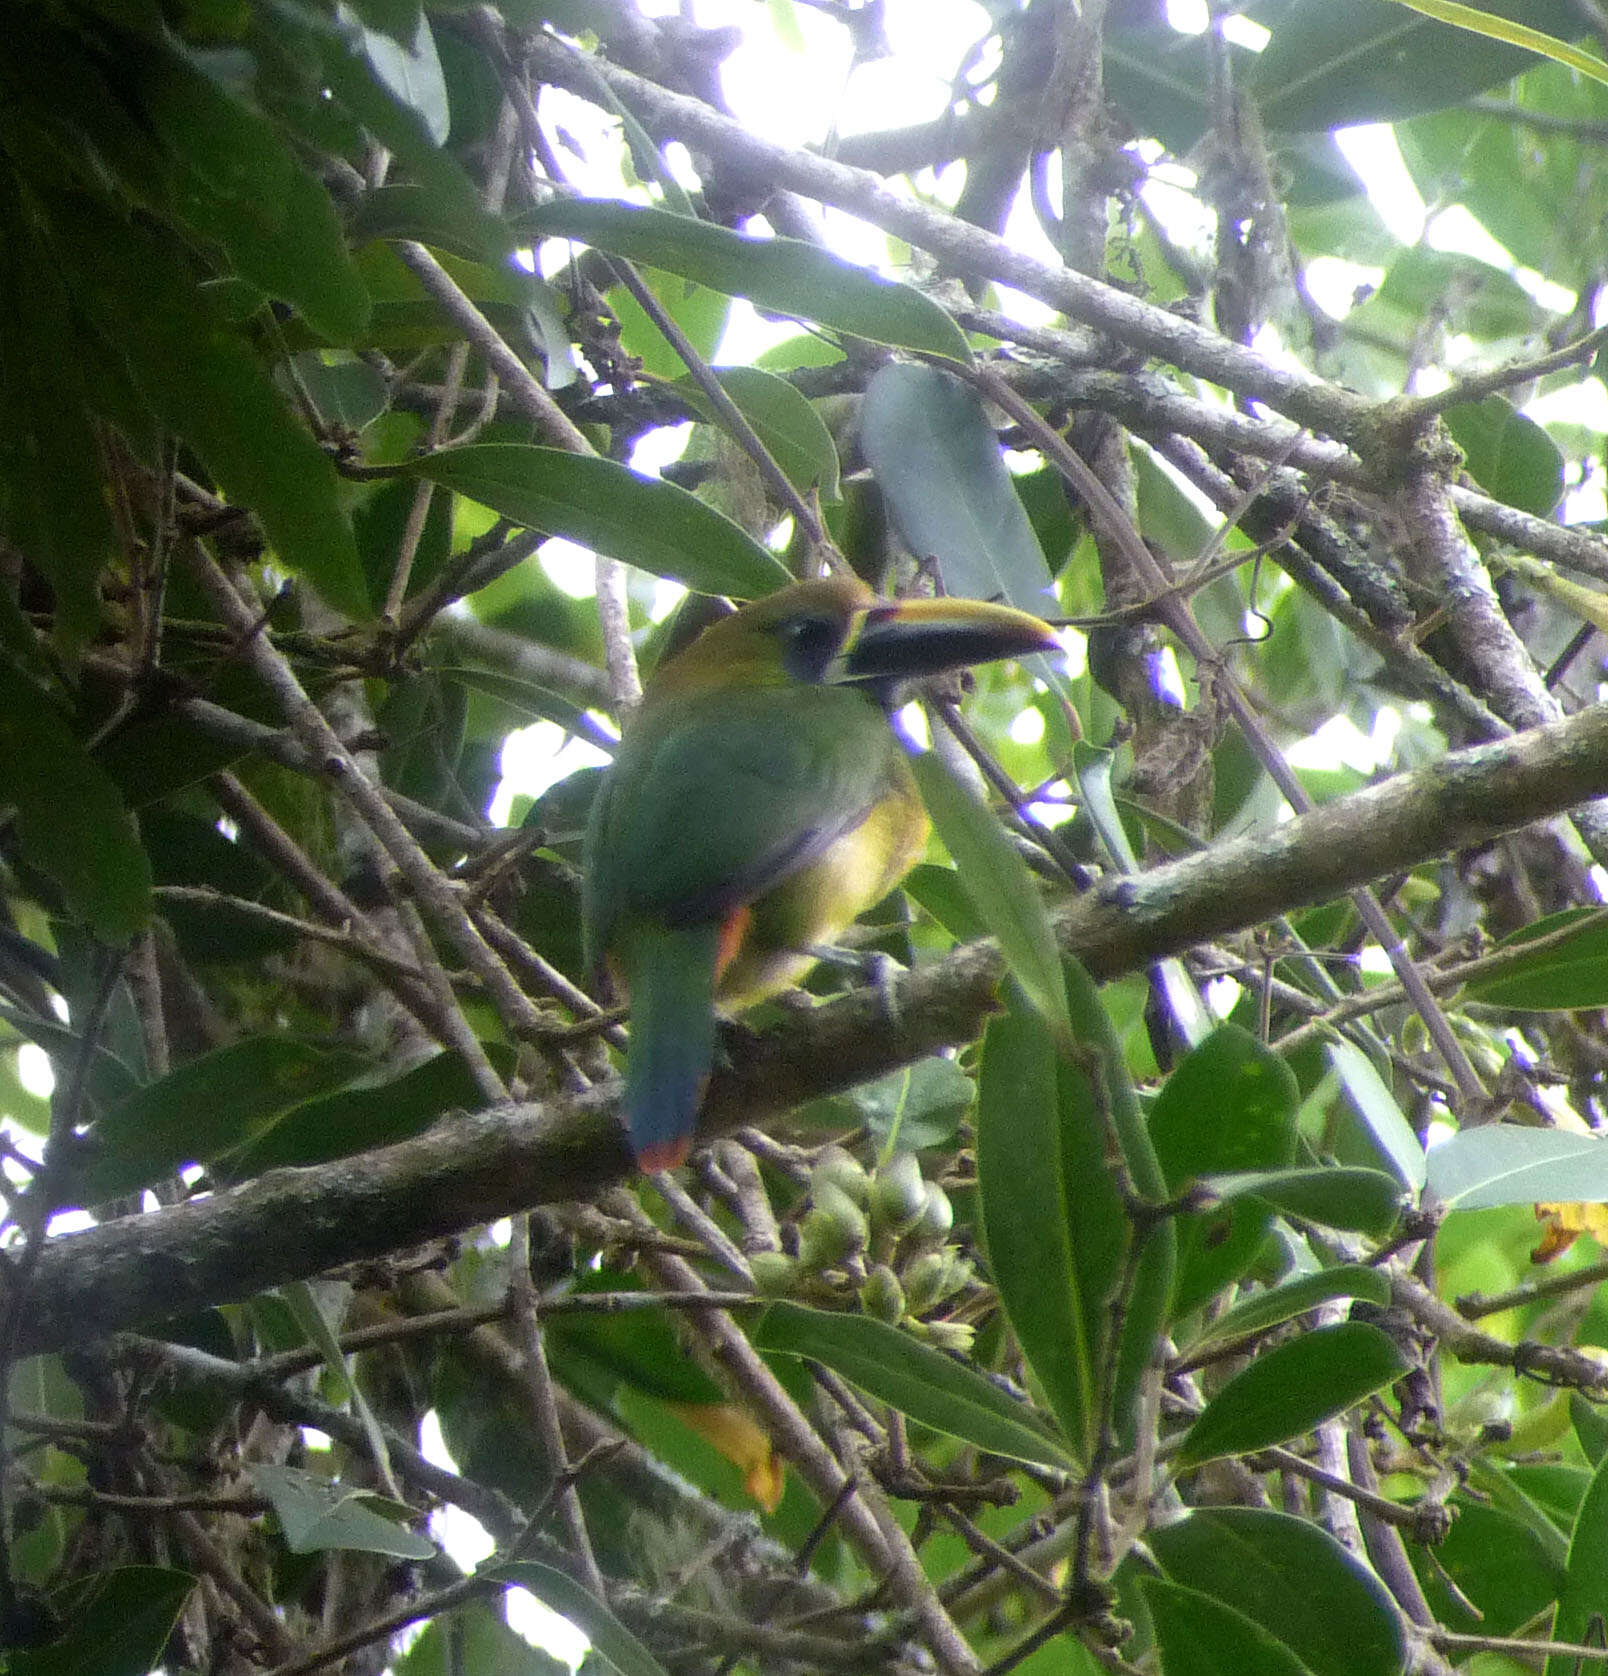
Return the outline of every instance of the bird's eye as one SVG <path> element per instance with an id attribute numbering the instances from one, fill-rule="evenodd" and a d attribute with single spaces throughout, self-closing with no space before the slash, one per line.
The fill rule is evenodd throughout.
<path id="1" fill-rule="evenodd" d="M 788 674 L 800 681 L 820 682 L 829 664 L 840 648 L 843 636 L 843 625 L 834 618 L 823 616 L 801 616 L 788 619 L 778 626 L 783 648 L 783 662 Z"/>

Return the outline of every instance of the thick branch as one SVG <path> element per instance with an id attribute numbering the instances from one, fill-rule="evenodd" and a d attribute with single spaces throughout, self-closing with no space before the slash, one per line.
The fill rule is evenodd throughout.
<path id="1" fill-rule="evenodd" d="M 410 1141 L 314 1169 L 275 1171 L 225 1193 L 52 1240 L 42 1254 L 20 1348 L 31 1352 L 65 1347 L 467 1228 L 537 1204 L 590 1198 L 631 1169 L 614 1111 L 617 1088 L 607 1083 L 580 1095 L 465 1115 Z M 1549 816 L 1608 791 L 1608 707 L 1596 707 L 1567 720 L 1444 758 L 1429 769 L 1398 776 L 1254 838 L 1239 839 L 1131 878 L 1112 879 L 1057 913 L 1060 940 L 1102 979 L 1142 969 L 1162 957 Z M 897 988 L 897 1024 L 890 1024 L 882 995 L 864 990 L 785 1020 L 762 1033 L 732 1029 L 731 1067 L 715 1077 L 703 1117 L 706 1136 L 776 1117 L 810 1098 L 848 1087 L 941 1048 L 971 1040 L 992 1008 L 1005 969 L 993 944 L 975 943 L 907 976 Z"/>

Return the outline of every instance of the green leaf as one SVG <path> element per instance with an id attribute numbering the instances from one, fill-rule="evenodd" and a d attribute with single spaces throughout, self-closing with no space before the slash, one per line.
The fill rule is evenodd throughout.
<path id="1" fill-rule="evenodd" d="M 1273 129 L 1315 130 L 1356 123 L 1390 121 L 1451 105 L 1530 69 L 1537 61 L 1526 51 L 1431 20 L 1387 0 L 1350 0 L 1343 8 L 1325 0 L 1297 0 L 1279 15 L 1272 38 L 1248 76 L 1263 122 Z M 1483 9 L 1565 38 L 1580 33 L 1579 15 L 1567 0 L 1482 0 Z"/>
<path id="2" fill-rule="evenodd" d="M 1202 1177 L 1198 1185 L 1225 1201 L 1249 1195 L 1271 1204 L 1277 1211 L 1328 1226 L 1382 1236 L 1395 1226 L 1400 1214 L 1402 1194 L 1399 1184 L 1384 1172 L 1363 1168 L 1327 1165 L 1274 1171 L 1240 1172 Z"/>
<path id="3" fill-rule="evenodd" d="M 784 380 L 753 366 L 717 369 L 714 375 L 789 481 L 802 495 L 818 488 L 822 501 L 836 501 L 840 496 L 838 455 L 830 432 L 811 402 Z M 707 396 L 691 377 L 678 380 L 677 391 L 711 423 L 720 423 Z"/>
<path id="4" fill-rule="evenodd" d="M 1032 615 L 1058 614 L 1049 568 L 976 391 L 955 376 L 934 367 L 895 362 L 881 368 L 868 384 L 860 416 L 860 443 L 903 543 L 918 559 L 934 559 L 948 591 L 959 596 L 1001 600 Z M 1065 697 L 1071 696 L 1063 674 L 1046 655 L 1026 659 L 1023 665 Z"/>
<path id="5" fill-rule="evenodd" d="M 200 234 L 221 244 L 237 274 L 270 296 L 292 303 L 314 329 L 336 342 L 359 335 L 367 321 L 370 300 L 347 249 L 339 217 L 325 187 L 299 163 L 269 122 L 180 52 L 145 41 L 129 53 L 147 119 L 182 164 L 175 186 L 176 210 Z"/>
<path id="6" fill-rule="evenodd" d="M 379 82 L 398 102 L 416 114 L 434 145 L 443 147 L 450 135 L 451 117 L 446 86 L 434 39 L 426 17 L 418 13 L 409 45 L 404 46 L 393 34 L 365 27 L 350 5 L 337 5 L 337 18 L 357 32 L 357 44 Z"/>
<path id="7" fill-rule="evenodd" d="M 100 574 L 116 549 L 116 534 L 105 489 L 101 446 L 94 427 L 85 370 L 76 357 L 60 353 L 75 331 L 61 278 L 47 250 L 9 220 L 0 247 L 0 384 L 8 420 L 0 435 L 0 528 L 47 580 L 55 597 L 54 633 L 58 646 L 71 657 L 94 635 L 101 618 Z"/>
<path id="8" fill-rule="evenodd" d="M 993 1278 L 1012 1327 L 1061 1427 L 1081 1452 L 1091 1449 L 1098 1425 L 1096 1399 L 1105 1300 L 1115 1280 L 1114 1263 L 1131 1234 L 1105 1158 L 1104 1132 L 1088 1098 L 1086 1080 L 1062 1061 L 1041 1014 L 1015 1005 L 988 1023 L 979 1074 L 978 1169 L 983 1234 Z"/>
<path id="9" fill-rule="evenodd" d="M 1425 1150 L 1392 1093 L 1370 1059 L 1360 1048 L 1346 1040 L 1327 1043 L 1324 1052 L 1365 1132 L 1390 1169 L 1404 1186 L 1417 1191 L 1425 1184 Z"/>
<path id="10" fill-rule="evenodd" d="M 557 200 L 518 218 L 517 227 L 524 236 L 570 238 L 699 282 L 724 293 L 746 297 L 763 309 L 800 317 L 875 342 L 969 362 L 972 354 L 961 330 L 940 307 L 917 290 L 852 265 L 814 245 L 784 238 L 758 239 L 669 212 L 602 200 Z"/>
<path id="11" fill-rule="evenodd" d="M 100 1572 L 66 1585 L 49 1596 L 50 1607 L 66 1628 L 64 1634 L 48 1645 L 32 1649 L 10 1648 L 6 1654 L 10 1676 L 145 1676 L 156 1667 L 196 1579 L 188 1573 L 152 1566 L 128 1566 Z"/>
<path id="12" fill-rule="evenodd" d="M 1222 1025 L 1195 1048 L 1173 1070 L 1150 1111 L 1149 1132 L 1170 1194 L 1178 1194 L 1190 1180 L 1216 1171 L 1278 1168 L 1294 1157 L 1297 1085 L 1285 1062 L 1236 1025 Z M 1173 1303 L 1175 1320 L 1201 1305 L 1251 1266 L 1264 1240 L 1273 1212 L 1251 1200 L 1178 1217 L 1178 1271 Z"/>
<path id="13" fill-rule="evenodd" d="M 1148 1606 L 1165 1676 L 1223 1676 L 1226 1671 L 1238 1676 L 1311 1676 L 1291 1649 L 1242 1613 L 1207 1594 L 1151 1576 L 1143 1576 L 1139 1587 Z"/>
<path id="14" fill-rule="evenodd" d="M 539 1562 L 523 1561 L 481 1569 L 477 1574 L 526 1588 L 541 1601 L 579 1627 L 591 1641 L 591 1657 L 622 1676 L 667 1676 L 656 1658 L 612 1612 L 607 1605 L 563 1572 Z"/>
<path id="15" fill-rule="evenodd" d="M 934 1054 L 837 1095 L 809 1102 L 794 1113 L 790 1121 L 816 1129 L 850 1129 L 863 1126 L 870 1132 L 883 1156 L 898 1147 L 916 1151 L 950 1142 L 961 1120 L 976 1100 L 975 1085 L 954 1061 Z"/>
<path id="16" fill-rule="evenodd" d="M 1446 1537 L 1431 1550 L 1412 1544 L 1408 1550 L 1436 1621 L 1453 1631 L 1497 1637 L 1517 1634 L 1548 1611 L 1563 1587 L 1565 1569 L 1531 1528 L 1516 1517 L 1460 1494 L 1452 1503 L 1456 1516 Z"/>
<path id="17" fill-rule="evenodd" d="M 1572 909 L 1544 917 L 1499 941 L 1491 953 L 1517 951 L 1538 938 L 1563 931 L 1571 922 L 1579 922 L 1579 931 L 1529 955 L 1517 954 L 1497 971 L 1471 979 L 1463 992 L 1467 998 L 1496 1006 L 1538 1010 L 1573 1010 L 1608 1006 L 1608 916 L 1600 909 Z"/>
<path id="18" fill-rule="evenodd" d="M 1594 1627 L 1608 1612 L 1608 1465 L 1599 1464 L 1581 1503 L 1571 1531 L 1563 1585 L 1552 1630 L 1555 1639 L 1577 1643 L 1590 1640 Z M 1572 1676 L 1579 1662 L 1572 1656 L 1555 1655 L 1547 1660 L 1544 1676 Z"/>
<path id="19" fill-rule="evenodd" d="M 361 1387 L 350 1376 L 346 1357 L 341 1352 L 336 1329 L 312 1281 L 298 1280 L 279 1288 L 277 1294 L 301 1329 L 308 1343 L 319 1351 L 327 1377 L 338 1394 L 340 1402 L 352 1409 L 364 1432 L 372 1465 L 387 1493 L 401 1501 L 401 1494 L 393 1473 L 386 1439 Z"/>
<path id="20" fill-rule="evenodd" d="M 1261 1333 L 1335 1298 L 1358 1298 L 1383 1308 L 1391 1299 L 1389 1280 L 1376 1269 L 1363 1265 L 1351 1264 L 1308 1274 L 1247 1298 L 1207 1324 L 1198 1338 L 1192 1341 L 1191 1349 L 1210 1343 Z"/>
<path id="21" fill-rule="evenodd" d="M 1401 1676 L 1405 1652 L 1401 1616 L 1378 1578 L 1316 1525 L 1282 1513 L 1238 1507 L 1194 1511 L 1185 1519 L 1153 1531 L 1148 1540 L 1168 1580 L 1199 1591 L 1244 1615 L 1293 1651 L 1313 1676 Z"/>
<path id="22" fill-rule="evenodd" d="M 1091 1449 L 1101 1422 L 1098 1398 L 1104 1367 L 1113 1366 L 1112 1417 L 1120 1434 L 1128 1430 L 1134 1398 L 1170 1302 L 1174 1248 L 1171 1225 L 1152 1227 L 1144 1251 L 1129 1263 L 1134 1231 L 1111 1162 L 1111 1146 L 1120 1145 L 1132 1187 L 1141 1196 L 1159 1201 L 1165 1190 L 1115 1034 L 1086 971 L 1069 959 L 1064 970 L 1077 1046 L 1065 1055 L 1040 1014 L 1014 1000 L 987 1025 L 980 1070 L 977 1157 L 983 1232 L 993 1279 L 1024 1352 L 1066 1434 L 1080 1451 Z M 1113 1299 L 1131 1270 L 1132 1283 L 1121 1314 L 1123 1338 L 1115 1347 L 1110 1341 Z"/>
<path id="23" fill-rule="evenodd" d="M 1461 1130 L 1428 1153 L 1427 1186 L 1450 1209 L 1476 1209 L 1537 1202 L 1608 1202 L 1608 1142 L 1597 1136 L 1552 1129 L 1533 1129 L 1501 1124 Z"/>
<path id="24" fill-rule="evenodd" d="M 57 883 L 68 905 L 104 943 L 121 943 L 135 935 L 149 921 L 152 874 L 135 826 L 113 781 L 86 751 L 56 704 L 0 651 L 0 802 L 15 805 L 17 832 L 24 860 Z"/>
<path id="25" fill-rule="evenodd" d="M 436 1557 L 436 1547 L 428 1538 L 409 1529 L 400 1520 L 412 1511 L 364 1489 L 346 1487 L 315 1473 L 267 1462 L 256 1462 L 246 1469 L 259 1490 L 271 1503 L 289 1548 L 298 1555 L 335 1549 L 350 1550 L 424 1561 Z M 380 1509 L 394 1510 L 398 1517 L 387 1517 Z"/>
<path id="26" fill-rule="evenodd" d="M 465 1608 L 433 1618 L 407 1652 L 390 1667 L 397 1676 L 463 1676 L 467 1671 L 475 1676 L 573 1676 L 571 1666 L 529 1642 L 507 1624 L 499 1612 L 500 1600 L 473 1602 Z"/>
<path id="27" fill-rule="evenodd" d="M 1569 1398 L 1570 1419 L 1583 1452 L 1589 1464 L 1596 1468 L 1608 1454 L 1608 1416 L 1599 1405 L 1590 1401 L 1577 1392 L 1571 1392 Z"/>
<path id="28" fill-rule="evenodd" d="M 1410 1364 L 1394 1341 L 1376 1327 L 1362 1322 L 1342 1322 L 1301 1334 L 1261 1354 L 1214 1395 L 1182 1440 L 1175 1462 L 1182 1471 L 1218 1457 L 1248 1453 L 1306 1433 L 1320 1423 L 1342 1413 L 1408 1371 Z"/>
<path id="29" fill-rule="evenodd" d="M 302 386 L 324 424 L 331 428 L 358 432 L 389 409 L 390 395 L 385 379 L 373 366 L 355 358 L 330 361 L 315 351 L 307 351 L 295 357 L 296 370 Z"/>
<path id="30" fill-rule="evenodd" d="M 149 1186 L 187 1164 L 203 1163 L 240 1144 L 294 1105 L 347 1083 L 371 1064 L 367 1057 L 347 1050 L 331 1050 L 283 1036 L 259 1036 L 224 1047 L 187 1062 L 113 1106 L 94 1128 L 89 1152 L 67 1185 L 76 1204 L 92 1204 Z"/>
<path id="31" fill-rule="evenodd" d="M 1021 856 L 1010 843 L 996 818 L 963 787 L 935 752 L 925 752 L 914 757 L 911 764 L 933 825 L 955 862 L 962 884 L 1000 946 L 1014 978 L 1060 1040 L 1071 1042 L 1071 1027 L 1061 959 L 1042 895 Z"/>
<path id="32" fill-rule="evenodd" d="M 1463 452 L 1466 470 L 1493 498 L 1541 517 L 1550 517 L 1564 491 L 1564 464 L 1562 452 L 1545 430 L 1501 395 L 1493 393 L 1474 403 L 1460 403 L 1447 408 L 1442 416 L 1452 436 Z"/>
<path id="33" fill-rule="evenodd" d="M 695 1406 L 716 1406 L 726 1401 L 724 1391 L 696 1361 L 686 1356 L 667 1309 L 656 1307 L 606 1312 L 556 1313 L 544 1327 L 558 1373 L 567 1380 L 576 1378 L 576 1363 L 582 1359 L 608 1376 L 661 1403 Z M 642 1281 L 620 1270 L 605 1268 L 585 1273 L 574 1285 L 575 1294 L 642 1291 Z"/>
<path id="34" fill-rule="evenodd" d="M 68 277 L 79 304 L 127 361 L 129 372 L 160 420 L 193 448 L 226 496 L 254 512 L 282 564 L 308 580 L 332 607 L 352 615 L 367 616 L 369 608 L 355 541 L 338 498 L 334 469 L 305 430 L 291 417 L 247 343 L 217 317 L 164 241 L 136 222 L 125 222 L 82 198 L 57 206 L 54 227 L 69 264 Z"/>
<path id="35" fill-rule="evenodd" d="M 776 589 L 793 579 L 779 560 L 730 520 L 684 490 L 599 457 L 515 444 L 479 444 L 441 451 L 409 463 L 409 470 L 477 501 L 511 520 L 579 543 L 702 592 L 753 599 Z"/>
<path id="36" fill-rule="evenodd" d="M 970 1367 L 913 1338 L 909 1333 L 868 1316 L 815 1310 L 780 1301 L 769 1306 L 750 1334 L 757 1349 L 817 1360 L 907 1417 L 986 1451 L 1054 1470 L 1070 1470 L 1074 1463 L 1066 1449 L 1031 1412 Z"/>
<path id="37" fill-rule="evenodd" d="M 475 186 L 454 157 L 439 147 L 424 116 L 385 84 L 363 51 L 364 42 L 376 37 L 354 25 L 344 28 L 320 21 L 307 29 L 307 43 L 321 57 L 324 81 L 334 98 L 402 162 L 418 191 L 422 211 L 432 225 L 444 227 L 460 247 L 485 260 L 498 260 L 514 248 L 514 235 L 505 224 L 485 211 Z"/>

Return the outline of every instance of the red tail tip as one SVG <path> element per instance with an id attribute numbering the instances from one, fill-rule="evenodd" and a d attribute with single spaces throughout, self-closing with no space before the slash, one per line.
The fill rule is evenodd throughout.
<path id="1" fill-rule="evenodd" d="M 693 1137 L 689 1135 L 653 1143 L 636 1152 L 637 1165 L 643 1173 L 657 1173 L 675 1168 L 684 1163 L 691 1149 Z"/>

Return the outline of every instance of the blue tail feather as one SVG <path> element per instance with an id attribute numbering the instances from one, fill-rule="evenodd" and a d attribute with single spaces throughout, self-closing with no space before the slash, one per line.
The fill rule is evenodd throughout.
<path id="1" fill-rule="evenodd" d="M 671 1167 L 684 1159 L 694 1137 L 698 1110 L 712 1064 L 715 1043 L 714 988 L 720 926 L 704 925 L 673 929 L 652 925 L 636 927 L 622 939 L 622 964 L 631 1002 L 631 1024 L 624 1103 L 626 1125 L 632 1151 L 643 1168 L 652 1171 Z"/>

